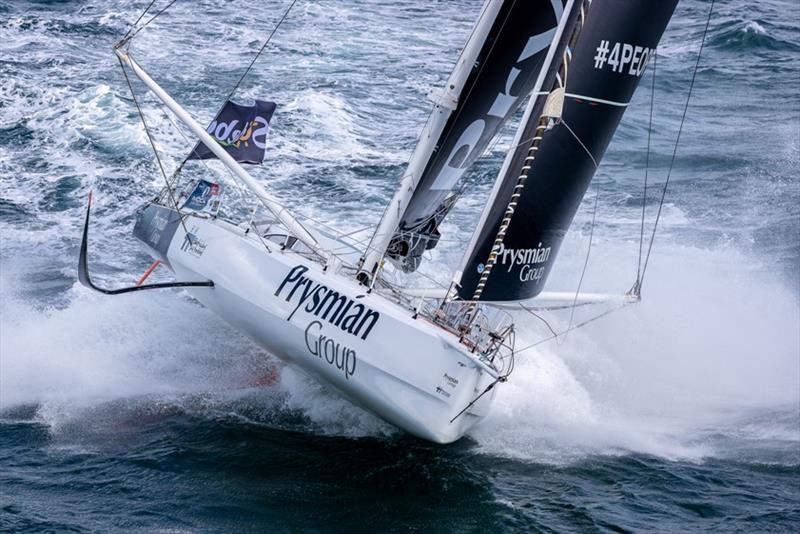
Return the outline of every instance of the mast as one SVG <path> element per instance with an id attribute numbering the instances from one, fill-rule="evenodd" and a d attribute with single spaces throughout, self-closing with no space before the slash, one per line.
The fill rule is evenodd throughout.
<path id="1" fill-rule="evenodd" d="M 238 179 L 242 181 L 288 230 L 292 234 L 317 254 L 326 259 L 330 257 L 329 253 L 320 247 L 317 241 L 289 211 L 266 192 L 262 185 L 258 182 L 217 143 L 196 120 L 167 93 L 138 65 L 128 53 L 116 47 L 115 52 L 120 59 L 129 66 L 136 76 L 195 134 L 206 147 L 214 153 L 225 166 L 231 170 Z"/>
<path id="2" fill-rule="evenodd" d="M 451 74 L 443 91 L 433 96 L 435 107 L 421 135 L 399 187 L 389 204 L 359 264 L 358 278 L 365 284 L 374 281 L 387 248 L 413 196 L 423 172 L 438 141 L 453 111 L 457 108 L 459 97 L 481 49 L 503 3 L 496 0 L 485 0 L 481 13 L 454 69 Z"/>

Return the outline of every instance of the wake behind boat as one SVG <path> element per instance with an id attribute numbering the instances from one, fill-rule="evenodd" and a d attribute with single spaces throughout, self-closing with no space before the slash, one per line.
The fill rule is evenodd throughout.
<path id="1" fill-rule="evenodd" d="M 99 288 L 90 278 L 87 260 L 89 213 L 87 209 L 78 275 L 84 285 L 112 294 L 167 287 L 183 287 L 201 303 L 250 336 L 276 356 L 307 371 L 349 399 L 412 434 L 439 443 L 454 442 L 487 414 L 498 383 L 505 382 L 513 369 L 515 353 L 514 319 L 505 309 L 531 299 L 565 301 L 572 305 L 608 298 L 604 296 L 548 294 L 542 291 L 568 227 L 677 3 L 606 0 L 530 2 L 487 0 L 444 90 L 431 94 L 435 105 L 395 195 L 368 243 L 292 213 L 241 166 L 263 161 L 266 135 L 277 105 L 263 100 L 247 106 L 227 101 L 210 126 L 205 129 L 150 77 L 132 56 L 127 45 L 142 27 L 133 28 L 115 48 L 138 109 L 132 72 L 199 141 L 160 194 L 138 212 L 133 234 L 175 275 L 176 282 L 138 286 L 113 290 Z M 522 106 L 525 110 L 489 199 L 449 286 L 411 288 L 396 284 L 389 272 L 414 273 L 428 251 L 439 243 L 439 226 L 462 192 L 463 175 Z M 186 179 L 184 187 L 177 187 L 194 160 L 218 159 L 237 183 L 246 187 L 263 208 L 240 221 L 224 214 L 224 177 Z M 638 281 L 624 301 L 637 301 L 642 283 Z M 153 140 L 140 109 L 147 136 Z"/>

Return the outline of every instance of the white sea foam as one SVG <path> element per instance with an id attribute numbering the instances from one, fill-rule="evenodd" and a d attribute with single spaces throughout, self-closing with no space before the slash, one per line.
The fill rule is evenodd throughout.
<path id="1" fill-rule="evenodd" d="M 667 457 L 697 459 L 717 453 L 709 443 L 696 443 L 699 430 L 718 424 L 725 433 L 725 415 L 747 409 L 798 402 L 798 340 L 789 334 L 800 319 L 797 304 L 780 286 L 761 279 L 755 272 L 738 268 L 747 260 L 733 252 L 672 248 L 663 248 L 655 259 L 646 285 L 644 302 L 568 335 L 561 344 L 550 343 L 519 354 L 517 367 L 509 382 L 500 386 L 490 417 L 471 433 L 483 453 L 559 463 L 592 454 L 621 454 L 630 450 Z M 36 310 L 13 298 L 4 298 L 0 341 L 0 407 L 39 403 L 41 417 L 56 429 L 66 421 L 92 414 L 91 408 L 115 399 L 154 396 L 152 400 L 208 392 L 223 395 L 206 407 L 210 413 L 229 398 L 223 394 L 249 385 L 272 359 L 203 308 L 174 294 L 103 297 L 76 288 L 66 309 Z M 395 430 L 298 371 L 284 367 L 277 385 L 282 402 L 271 396 L 262 409 L 301 411 L 312 424 L 306 431 L 345 436 L 389 435 Z M 518 348 L 545 335 L 537 322 L 526 316 L 519 316 Z M 606 266 L 599 277 L 592 277 L 586 290 L 597 290 L 600 279 L 613 285 L 614 266 Z M 789 440 L 797 437 L 786 429 L 768 430 Z M 555 329 L 567 326 L 564 316 L 550 318 Z"/>
<path id="2" fill-rule="evenodd" d="M 283 106 L 282 110 L 301 121 L 302 127 L 300 134 L 294 137 L 292 141 L 285 139 L 290 153 L 294 152 L 297 156 L 329 162 L 339 160 L 344 164 L 365 159 L 383 159 L 385 154 L 366 146 L 357 121 L 352 114 L 353 106 L 337 95 L 311 90 L 301 92 Z"/>
<path id="3" fill-rule="evenodd" d="M 7 292 L 14 282 L 6 272 L 2 283 L 4 296 L 0 316 L 0 410 L 22 405 L 38 405 L 38 417 L 56 432 L 80 419 L 99 417 L 105 405 L 116 414 L 126 407 L 114 402 L 121 399 L 137 399 L 128 407 L 139 409 L 142 403 L 171 405 L 212 416 L 222 408 L 235 410 L 230 401 L 243 390 L 273 390 L 272 396 L 255 395 L 248 402 L 265 411 L 301 411 L 312 424 L 308 431 L 345 436 L 388 435 L 397 431 L 376 417 L 358 408 L 298 370 L 281 366 L 277 361 L 208 311 L 179 294 L 146 294 L 112 298 L 96 295 L 80 287 L 72 288 L 70 305 L 62 309 L 33 309 Z M 208 395 L 203 403 L 197 404 L 198 395 Z"/>
<path id="4" fill-rule="evenodd" d="M 674 246 L 662 246 L 655 255 L 646 283 L 643 302 L 569 334 L 561 344 L 551 342 L 534 351 L 518 354 L 518 366 L 508 383 L 501 388 L 491 416 L 473 433 L 485 451 L 538 460 L 617 449 L 637 451 L 669 457 L 699 458 L 717 453 L 706 443 L 696 444 L 698 432 L 712 425 L 724 432 L 737 430 L 726 425 L 732 414 L 755 407 L 790 406 L 800 403 L 800 341 L 795 334 L 800 317 L 797 300 L 780 285 L 764 278 L 764 271 L 733 249 L 710 251 Z M 585 291 L 626 286 L 611 249 L 586 281 Z M 545 337 L 543 332 L 523 328 L 517 346 Z M 566 327 L 567 319 L 553 317 L 555 330 Z M 535 324 L 531 318 L 520 317 L 520 325 Z"/>
<path id="5" fill-rule="evenodd" d="M 763 35 L 767 33 L 765 28 L 762 25 L 755 21 L 748 21 L 744 26 L 744 33 L 752 33 L 760 35 Z"/>
<path id="6" fill-rule="evenodd" d="M 374 436 L 385 436 L 395 434 L 399 431 L 372 414 L 354 405 L 302 372 L 291 367 L 286 367 L 281 374 L 280 389 L 287 393 L 284 408 L 302 411 L 312 422 L 315 430 L 327 435 L 338 435 L 351 437 Z"/>

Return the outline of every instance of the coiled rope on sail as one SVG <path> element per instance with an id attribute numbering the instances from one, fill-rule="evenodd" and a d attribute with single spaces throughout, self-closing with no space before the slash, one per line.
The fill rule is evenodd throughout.
<path id="1" fill-rule="evenodd" d="M 544 112 L 539 118 L 531 143 L 519 176 L 508 203 L 502 220 L 483 270 L 476 286 L 467 314 L 472 316 L 475 308 L 480 297 L 496 262 L 506 234 L 516 210 L 517 205 L 526 183 L 529 173 L 537 154 L 545 131 L 548 128 L 550 117 Z M 585 21 L 585 8 L 582 4 L 580 12 L 580 21 L 573 31 L 563 55 L 557 78 L 558 88 L 562 89 L 566 86 L 569 64 L 571 60 L 571 49 L 574 45 L 579 35 Z"/>

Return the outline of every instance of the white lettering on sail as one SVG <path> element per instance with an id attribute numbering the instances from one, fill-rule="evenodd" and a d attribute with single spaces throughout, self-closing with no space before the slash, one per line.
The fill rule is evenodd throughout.
<path id="1" fill-rule="evenodd" d="M 647 65 L 652 54 L 656 50 L 646 47 L 617 42 L 612 45 L 608 40 L 602 40 L 596 49 L 596 54 L 594 57 L 594 69 L 603 70 L 606 65 L 610 66 L 612 71 L 620 74 L 624 73 L 630 75 L 640 77 L 643 73 Z"/>
<path id="2" fill-rule="evenodd" d="M 505 247 L 501 242 L 500 248 L 498 253 L 499 263 L 503 265 L 508 265 L 508 273 L 516 265 L 536 264 L 545 263 L 549 258 L 551 250 L 551 246 L 543 247 L 541 241 L 536 248 L 518 249 L 513 249 Z"/>
<path id="3" fill-rule="evenodd" d="M 480 138 L 485 127 L 485 121 L 480 118 L 467 127 L 462 133 L 458 140 L 454 145 L 450 153 L 448 161 L 443 167 L 431 187 L 434 190 L 450 190 L 466 170 L 466 163 L 469 159 L 473 148 Z M 468 149 L 462 158 L 458 161 L 454 161 L 464 147 Z"/>
<path id="4" fill-rule="evenodd" d="M 257 116 L 254 123 L 261 123 L 262 125 L 260 128 L 256 129 L 253 133 L 252 139 L 254 143 L 258 148 L 262 149 L 266 149 L 266 137 L 268 133 L 269 129 L 269 124 L 267 120 L 261 116 Z"/>
<path id="5" fill-rule="evenodd" d="M 227 141 L 230 135 L 239 121 L 238 120 L 234 120 L 229 123 L 218 122 L 214 121 L 208 129 L 208 133 L 209 133 L 215 136 L 217 140 L 222 141 Z"/>
<path id="6" fill-rule="evenodd" d="M 521 282 L 533 282 L 537 283 L 543 279 L 545 271 L 545 265 L 549 259 L 551 252 L 551 246 L 543 247 L 540 241 L 536 248 L 518 249 L 507 248 L 505 244 L 501 243 L 498 253 L 497 263 L 506 266 L 509 273 L 517 266 L 519 269 L 519 278 Z M 483 264 L 478 265 L 478 273 L 480 274 L 484 268 Z"/>
<path id="7" fill-rule="evenodd" d="M 501 118 L 505 116 L 512 106 L 517 96 L 515 95 L 511 95 L 511 87 L 519 74 L 522 70 L 513 67 L 507 79 L 505 89 L 505 94 L 503 93 L 498 94 L 487 114 L 493 116 Z"/>
<path id="8" fill-rule="evenodd" d="M 458 140 L 453 146 L 447 158 L 447 162 L 442 168 L 430 187 L 431 190 L 450 190 L 458 181 L 467 169 L 467 163 L 471 161 L 474 148 L 486 128 L 486 120 L 480 118 L 471 123 L 462 133 Z M 505 117 L 508 112 L 520 95 L 511 95 L 511 87 L 522 70 L 516 67 L 512 67 L 508 75 L 503 92 L 497 94 L 486 115 L 501 118 Z M 527 59 L 549 46 L 556 31 L 556 27 L 545 32 L 530 37 L 517 60 L 518 63 Z M 457 158 L 466 146 L 468 149 L 463 157 Z M 554 7 L 557 23 L 561 14 Z"/>

